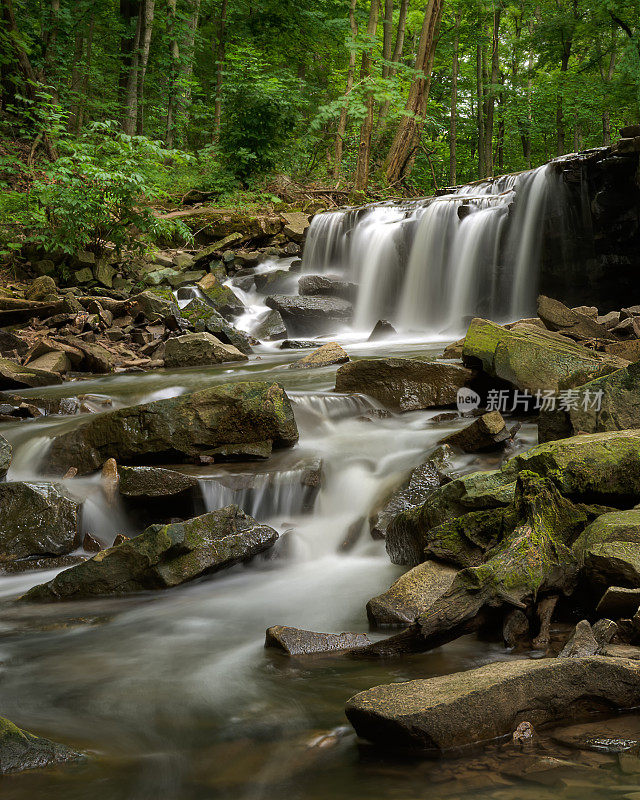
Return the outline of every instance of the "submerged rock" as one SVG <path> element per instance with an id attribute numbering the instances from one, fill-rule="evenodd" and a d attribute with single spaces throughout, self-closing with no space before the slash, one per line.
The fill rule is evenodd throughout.
<path id="1" fill-rule="evenodd" d="M 68 496 L 63 487 L 50 483 L 0 482 L 0 561 L 8 561 L 35 556 L 56 556 L 68 554 L 79 545 L 80 505 Z"/>
<path id="2" fill-rule="evenodd" d="M 119 468 L 119 493 L 126 497 L 169 497 L 198 488 L 199 482 L 196 477 L 174 470 L 157 467 L 128 467 L 124 466 Z"/>
<path id="3" fill-rule="evenodd" d="M 390 409 L 396 411 L 412 411 L 456 403 L 457 393 L 460 388 L 469 384 L 474 376 L 473 372 L 460 366 L 416 359 L 394 358 L 363 359 L 347 364 L 339 369 L 336 375 L 335 392 L 355 392 L 369 395 Z"/>
<path id="4" fill-rule="evenodd" d="M 278 311 L 270 310 L 254 331 L 254 334 L 258 339 L 272 341 L 286 339 L 287 335 L 287 330 L 281 315 Z"/>
<path id="5" fill-rule="evenodd" d="M 317 654 L 349 650 L 371 644 L 366 634 L 354 633 L 319 633 L 286 626 L 272 626 L 266 630 L 265 648 L 274 648 L 292 656 Z"/>
<path id="6" fill-rule="evenodd" d="M 343 299 L 317 296 L 309 297 L 278 295 L 271 295 L 266 298 L 265 303 L 269 308 L 279 311 L 284 321 L 288 331 L 294 335 L 312 335 L 322 333 L 340 327 L 351 320 L 353 308 L 351 303 Z"/>
<path id="7" fill-rule="evenodd" d="M 633 588 L 640 586 L 640 509 L 633 509 L 602 514 L 590 524 L 575 543 L 573 549 L 583 568 L 588 581 L 593 585 L 600 588 L 611 586 L 627 586 Z"/>
<path id="8" fill-rule="evenodd" d="M 337 276 L 325 275 L 304 275 L 299 278 L 298 284 L 300 296 L 314 296 L 337 297 L 351 302 L 355 302 L 358 288 L 357 284 L 348 282 L 343 280 Z"/>
<path id="9" fill-rule="evenodd" d="M 520 389 L 534 393 L 547 390 L 554 391 L 575 387 L 626 366 L 628 362 L 616 357 L 591 350 L 562 335 L 527 324 L 518 324 L 509 329 L 483 319 L 474 319 L 468 329 L 463 350 L 463 357 L 472 363 L 480 362 L 487 375 L 507 381 Z"/>
<path id="10" fill-rule="evenodd" d="M 11 445 L 4 436 L 0 435 L 0 480 L 2 480 L 6 475 L 11 464 L 12 456 L 12 447 Z"/>
<path id="11" fill-rule="evenodd" d="M 595 656 L 588 658 L 526 660 L 495 663 L 471 670 L 429 679 L 378 686 L 355 695 L 347 702 L 346 715 L 359 736 L 389 749 L 433 750 L 444 751 L 509 734 L 525 719 L 536 726 L 571 719 L 589 712 L 601 710 L 603 704 L 613 708 L 624 709 L 637 706 L 640 701 L 640 664 L 627 660 Z"/>
<path id="12" fill-rule="evenodd" d="M 194 333 L 168 339 L 166 343 L 164 357 L 165 366 L 169 368 L 201 366 L 233 361 L 247 361 L 249 357 L 232 345 L 223 343 L 211 334 L 204 332 L 200 333 Z"/>
<path id="13" fill-rule="evenodd" d="M 459 447 L 466 452 L 475 452 L 496 449 L 503 446 L 511 439 L 511 435 L 501 414 L 497 411 L 492 411 L 481 416 L 464 428 L 444 438 L 441 443 Z"/>
<path id="14" fill-rule="evenodd" d="M 349 361 L 349 356 L 337 342 L 329 342 L 305 356 L 301 359 L 289 365 L 292 369 L 305 369 L 330 366 L 337 364 L 342 364 Z"/>
<path id="15" fill-rule="evenodd" d="M 170 588 L 250 559 L 271 547 L 278 538 L 278 533 L 270 527 L 259 523 L 235 506 L 229 506 L 183 522 L 166 525 L 153 525 L 138 536 L 102 551 L 92 558 L 59 574 L 49 582 L 36 586 L 19 599 L 25 601 L 53 601 Z"/>
<path id="16" fill-rule="evenodd" d="M 568 437 L 578 433 L 589 433 L 614 430 L 626 430 L 640 427 L 640 362 L 636 362 L 624 368 L 584 384 L 573 391 L 570 407 L 541 411 L 539 419 L 539 441 L 545 441 Z"/>
<path id="17" fill-rule="evenodd" d="M 19 728 L 4 717 L 0 717 L 0 774 L 4 775 L 66 763 L 83 760 L 86 756 L 64 745 L 36 735 Z"/>
<path id="18" fill-rule="evenodd" d="M 371 342 L 384 340 L 393 336 L 397 333 L 395 329 L 388 320 L 380 319 L 375 325 L 367 341 Z"/>
<path id="19" fill-rule="evenodd" d="M 413 623 L 419 615 L 423 613 L 437 600 L 448 591 L 457 573 L 457 569 L 432 561 L 427 561 L 408 571 L 392 584 L 390 588 L 383 593 L 369 600 L 366 607 L 369 622 L 374 625 L 405 625 Z"/>
<path id="20" fill-rule="evenodd" d="M 174 459 L 186 460 L 229 447 L 236 455 L 259 444 L 263 447 L 284 447 L 294 445 L 298 438 L 297 428 L 289 399 L 280 385 L 257 381 L 219 385 L 192 393 L 108 412 L 94 416 L 84 424 L 53 439 L 45 460 L 45 470 L 62 475 L 71 467 L 76 466 L 80 475 L 99 469 L 107 458 L 114 457 L 118 463 L 135 464 L 149 459 L 170 461 Z"/>

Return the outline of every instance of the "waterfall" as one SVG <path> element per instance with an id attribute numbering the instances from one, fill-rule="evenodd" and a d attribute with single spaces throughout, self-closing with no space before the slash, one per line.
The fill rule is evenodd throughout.
<path id="1" fill-rule="evenodd" d="M 478 182 L 437 197 L 399 203 L 380 203 L 362 208 L 328 212 L 314 216 L 308 233 L 303 266 L 305 273 L 340 272 L 359 286 L 354 312 L 353 329 L 367 331 L 379 318 L 388 318 L 401 331 L 421 330 L 450 336 L 462 331 L 469 318 L 479 315 L 502 321 L 531 316 L 535 308 L 545 207 L 553 179 L 552 173 L 546 165 L 536 170 Z"/>

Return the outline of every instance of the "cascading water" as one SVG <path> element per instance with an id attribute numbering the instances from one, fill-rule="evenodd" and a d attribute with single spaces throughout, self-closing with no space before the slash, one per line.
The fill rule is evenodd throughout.
<path id="1" fill-rule="evenodd" d="M 546 166 L 530 172 L 493 179 L 462 187 L 451 193 L 435 198 L 397 204 L 383 203 L 360 209 L 324 213 L 315 217 L 309 230 L 303 268 L 306 273 L 340 271 L 359 285 L 353 325 L 356 330 L 365 330 L 381 318 L 389 318 L 400 331 L 425 330 L 435 334 L 457 334 L 471 316 L 481 315 L 504 321 L 532 315 L 537 286 L 540 256 L 540 230 L 553 175 Z"/>

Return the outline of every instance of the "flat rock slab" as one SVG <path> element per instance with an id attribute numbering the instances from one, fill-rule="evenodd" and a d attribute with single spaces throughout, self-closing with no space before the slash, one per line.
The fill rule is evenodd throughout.
<path id="1" fill-rule="evenodd" d="M 46 370 L 20 365 L 8 359 L 0 358 L 0 390 L 20 388 L 28 388 L 60 384 L 63 380 L 60 374 Z"/>
<path id="2" fill-rule="evenodd" d="M 347 702 L 346 715 L 359 736 L 389 749 L 435 750 L 441 752 L 510 734 L 521 721 L 530 721 L 535 727 L 554 721 L 569 720 L 604 707 L 626 709 L 637 706 L 640 701 L 640 664 L 630 660 L 595 656 L 589 658 L 528 660 L 497 663 L 471 670 L 429 679 L 378 686 L 355 695 Z"/>
<path id="3" fill-rule="evenodd" d="M 286 626 L 272 626 L 266 630 L 265 647 L 277 649 L 291 656 L 319 654 L 349 650 L 369 645 L 370 641 L 366 634 L 354 633 L 319 633 Z"/>
<path id="4" fill-rule="evenodd" d="M 81 760 L 86 756 L 63 745 L 21 729 L 5 718 L 0 717 L 0 775 L 15 773 Z"/>
<path id="5" fill-rule="evenodd" d="M 396 411 L 408 411 L 450 405 L 456 402 L 458 390 L 469 383 L 475 377 L 473 372 L 460 366 L 416 359 L 392 358 L 362 359 L 342 366 L 336 374 L 335 392 L 356 392 L 365 394 L 377 400 L 390 409 Z"/>
<path id="6" fill-rule="evenodd" d="M 631 618 L 636 612 L 640 606 L 640 588 L 629 588 L 617 586 L 609 586 L 599 602 L 595 613 L 600 616 L 606 616 L 617 619 L 622 618 Z"/>
<path id="7" fill-rule="evenodd" d="M 345 324 L 350 321 L 353 311 L 353 307 L 351 303 L 340 298 L 319 296 L 309 297 L 278 295 L 271 295 L 266 298 L 265 303 L 269 308 L 279 311 L 289 331 L 296 335 L 312 335 L 321 333 L 337 326 Z"/>
<path id="8" fill-rule="evenodd" d="M 119 491 L 121 495 L 128 497 L 165 497 L 172 496 L 198 488 L 199 482 L 196 477 L 174 470 L 164 468 L 144 467 L 119 467 Z"/>
<path id="9" fill-rule="evenodd" d="M 349 356 L 339 344 L 335 342 L 329 342 L 316 350 L 297 361 L 290 364 L 290 368 L 295 369 L 306 369 L 322 367 L 345 363 L 349 361 Z"/>

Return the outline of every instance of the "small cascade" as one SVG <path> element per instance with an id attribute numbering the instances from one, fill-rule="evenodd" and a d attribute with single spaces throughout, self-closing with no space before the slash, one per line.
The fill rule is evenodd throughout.
<path id="1" fill-rule="evenodd" d="M 300 417 L 315 418 L 325 421 L 334 421 L 365 414 L 378 408 L 372 399 L 366 396 L 358 394 L 341 394 L 326 392 L 303 392 L 289 391 L 288 395 L 294 407 L 297 422 L 301 422 Z"/>
<path id="2" fill-rule="evenodd" d="M 399 330 L 455 335 L 470 317 L 480 315 L 504 321 L 532 315 L 537 288 L 542 238 L 540 232 L 554 176 L 548 166 L 533 171 L 478 182 L 438 197 L 400 203 L 382 203 L 363 208 L 329 212 L 315 216 L 308 232 L 303 267 L 305 273 L 338 272 L 359 284 L 353 323 L 354 330 L 368 330 L 379 318 L 389 318 Z"/>

